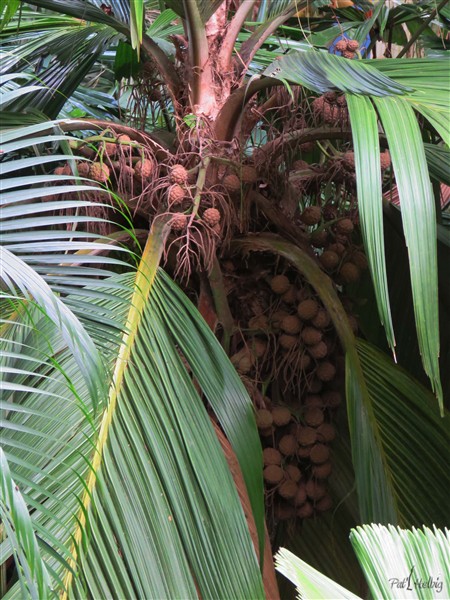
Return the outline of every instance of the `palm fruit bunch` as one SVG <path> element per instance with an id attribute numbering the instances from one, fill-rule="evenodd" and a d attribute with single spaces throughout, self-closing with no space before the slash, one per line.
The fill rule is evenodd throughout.
<path id="1" fill-rule="evenodd" d="M 359 43 L 355 40 L 349 40 L 343 38 L 336 43 L 335 48 L 336 51 L 341 53 L 342 57 L 349 59 L 353 59 L 356 55 L 356 54 L 359 49 Z"/>
<path id="2" fill-rule="evenodd" d="M 318 119 L 326 124 L 333 126 L 344 125 L 348 123 L 349 117 L 345 96 L 339 95 L 335 92 L 331 91 L 326 93 L 319 97 L 314 99 L 312 106 L 313 115 Z"/>

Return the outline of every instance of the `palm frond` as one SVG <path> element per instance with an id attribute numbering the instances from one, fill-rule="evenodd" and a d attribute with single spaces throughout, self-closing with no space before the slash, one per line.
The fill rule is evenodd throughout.
<path id="1" fill-rule="evenodd" d="M 447 529 L 443 530 L 426 528 L 407 530 L 396 527 L 371 524 L 351 530 L 350 539 L 358 559 L 362 566 L 374 598 L 412 598 L 420 600 L 427 598 L 444 598 L 450 596 L 450 533 Z"/>
<path id="2" fill-rule="evenodd" d="M 336 600 L 361 600 L 360 597 L 355 595 L 347 590 L 312 567 L 285 548 L 281 548 L 275 556 L 276 569 L 293 583 L 297 587 L 298 598 L 307 600 L 312 599 L 320 599 L 324 600 L 332 598 Z"/>

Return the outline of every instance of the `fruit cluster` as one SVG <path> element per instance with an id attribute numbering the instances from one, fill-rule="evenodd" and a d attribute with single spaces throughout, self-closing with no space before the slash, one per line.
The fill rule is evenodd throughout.
<path id="1" fill-rule="evenodd" d="M 335 51 L 339 52 L 344 58 L 350 59 L 354 59 L 359 49 L 359 43 L 355 40 L 351 40 L 343 38 L 336 43 L 335 47 Z"/>
<path id="2" fill-rule="evenodd" d="M 259 409 L 256 414 L 257 422 L 264 444 L 263 454 L 264 466 L 263 475 L 266 487 L 266 505 L 272 517 L 276 520 L 295 518 L 305 519 L 326 511 L 332 507 L 332 499 L 327 489 L 327 480 L 332 471 L 332 463 L 330 459 L 330 443 L 335 439 L 336 431 L 330 419 L 335 408 L 342 401 L 339 392 L 333 391 L 321 395 L 313 394 L 307 395 L 300 409 L 295 411 L 284 405 L 274 405 L 266 398 L 266 408 Z"/>

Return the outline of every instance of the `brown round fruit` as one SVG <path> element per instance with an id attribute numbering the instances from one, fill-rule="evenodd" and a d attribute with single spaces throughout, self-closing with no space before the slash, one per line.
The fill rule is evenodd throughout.
<path id="1" fill-rule="evenodd" d="M 316 501 L 320 500 L 321 498 L 325 496 L 326 492 L 326 488 L 324 484 L 314 480 L 309 480 L 306 484 L 306 491 L 307 495 L 311 500 Z"/>
<path id="2" fill-rule="evenodd" d="M 308 352 L 309 351 L 311 356 L 316 360 L 322 359 L 326 357 L 328 353 L 328 349 L 327 344 L 323 341 L 322 341 L 317 344 L 308 348 Z"/>
<path id="3" fill-rule="evenodd" d="M 267 350 L 268 345 L 266 341 L 255 337 L 255 339 L 254 337 L 249 345 L 249 348 L 253 356 L 257 358 L 263 358 Z"/>
<path id="4" fill-rule="evenodd" d="M 108 166 L 100 163 L 94 162 L 90 166 L 89 176 L 94 180 L 100 183 L 104 183 L 108 181 L 110 173 Z"/>
<path id="5" fill-rule="evenodd" d="M 261 409 L 256 411 L 256 421 L 258 429 L 264 430 L 272 426 L 273 420 L 272 415 L 270 411 L 266 409 Z"/>
<path id="6" fill-rule="evenodd" d="M 297 509 L 296 516 L 303 519 L 308 518 L 312 516 L 314 512 L 312 504 L 309 502 L 305 502 L 304 504 Z"/>
<path id="7" fill-rule="evenodd" d="M 319 306 L 317 302 L 313 299 L 307 299 L 301 302 L 300 302 L 297 308 L 297 313 L 300 318 L 304 320 L 310 320 L 314 318 L 317 314 L 319 310 Z"/>
<path id="8" fill-rule="evenodd" d="M 83 161 L 81 161 L 77 163 L 77 168 L 79 177 L 88 177 L 90 172 L 90 163 Z"/>
<path id="9" fill-rule="evenodd" d="M 352 59 L 355 57 L 355 53 L 349 50 L 346 50 L 342 52 L 342 56 L 347 59 Z"/>
<path id="10" fill-rule="evenodd" d="M 325 382 L 331 381 L 335 377 L 336 373 L 336 368 L 332 363 L 328 361 L 324 361 L 317 366 L 316 375 L 319 380 Z"/>
<path id="11" fill-rule="evenodd" d="M 323 410 L 317 407 L 310 407 L 312 408 L 307 408 L 304 414 L 304 420 L 307 425 L 311 427 L 317 427 L 323 423 L 324 419 Z"/>
<path id="12" fill-rule="evenodd" d="M 300 220 L 305 224 L 309 226 L 315 225 L 319 223 L 321 219 L 321 211 L 320 207 L 316 206 L 310 206 L 305 208 L 300 217 Z"/>
<path id="13" fill-rule="evenodd" d="M 290 304 L 294 304 L 296 301 L 296 289 L 292 284 L 287 291 L 283 294 L 282 294 L 281 298 L 285 303 Z"/>
<path id="14" fill-rule="evenodd" d="M 318 501 L 315 505 L 315 509 L 319 512 L 325 512 L 331 509 L 333 505 L 332 497 L 328 494 L 325 495 L 325 496 Z"/>
<path id="15" fill-rule="evenodd" d="M 241 182 L 238 176 L 234 174 L 229 174 L 224 177 L 223 182 L 224 187 L 225 187 L 228 192 L 233 193 L 240 191 L 241 187 Z"/>
<path id="16" fill-rule="evenodd" d="M 285 456 L 290 456 L 294 455 L 297 449 L 297 442 L 294 436 L 289 434 L 282 437 L 279 442 L 278 447 L 279 451 Z"/>
<path id="17" fill-rule="evenodd" d="M 346 44 L 347 48 L 350 52 L 354 52 L 358 51 L 359 47 L 359 43 L 355 40 L 348 40 Z"/>
<path id="18" fill-rule="evenodd" d="M 339 271 L 341 277 L 345 283 L 353 283 L 357 282 L 360 278 L 361 274 L 360 270 L 358 266 L 352 262 L 345 262 L 341 267 Z"/>
<path id="19" fill-rule="evenodd" d="M 327 328 L 330 324 L 331 319 L 327 311 L 326 310 L 321 308 L 318 312 L 316 316 L 312 319 L 311 324 L 315 327 L 322 330 Z"/>
<path id="20" fill-rule="evenodd" d="M 250 329 L 260 330 L 264 331 L 268 331 L 269 327 L 269 321 L 266 315 L 256 315 L 250 319 L 248 324 Z"/>
<path id="21" fill-rule="evenodd" d="M 219 211 L 215 208 L 208 208 L 203 212 L 202 219 L 211 227 L 213 227 L 220 222 L 221 218 L 221 215 Z"/>
<path id="22" fill-rule="evenodd" d="M 178 205 L 182 203 L 185 197 L 185 191 L 180 185 L 174 184 L 169 188 L 168 193 L 168 201 L 169 205 Z"/>
<path id="23" fill-rule="evenodd" d="M 188 216 L 182 213 L 175 213 L 172 218 L 171 223 L 171 228 L 175 231 L 181 231 L 186 227 L 188 219 Z"/>
<path id="24" fill-rule="evenodd" d="M 300 371 L 304 371 L 308 369 L 310 367 L 311 363 L 311 358 L 307 353 L 303 353 L 299 358 L 297 364 Z"/>
<path id="25" fill-rule="evenodd" d="M 334 252 L 339 256 L 343 256 L 345 252 L 346 248 L 345 248 L 344 244 L 338 242 L 336 243 L 330 244 L 327 249 Z"/>
<path id="26" fill-rule="evenodd" d="M 307 395 L 304 402 L 305 407 L 311 407 L 324 408 L 324 404 L 321 396 L 317 394 L 313 393 Z"/>
<path id="27" fill-rule="evenodd" d="M 292 416 L 290 410 L 286 407 L 281 406 L 277 406 L 272 409 L 273 422 L 276 426 L 281 427 L 287 425 L 290 421 Z"/>
<path id="28" fill-rule="evenodd" d="M 185 169 L 183 165 L 178 164 L 171 167 L 169 171 L 169 181 L 174 184 L 182 185 L 186 183 L 188 178 L 188 173 L 186 169 Z"/>
<path id="29" fill-rule="evenodd" d="M 312 233 L 310 237 L 310 241 L 313 246 L 317 248 L 323 248 L 326 244 L 328 239 L 328 235 L 327 231 L 323 230 L 319 231 L 317 230 Z"/>
<path id="30" fill-rule="evenodd" d="M 316 442 L 317 436 L 316 429 L 309 427 L 301 427 L 297 432 L 296 436 L 298 443 L 302 446 L 310 446 Z"/>
<path id="31" fill-rule="evenodd" d="M 305 327 L 302 331 L 301 336 L 303 340 L 306 345 L 310 345 L 312 346 L 318 344 L 322 339 L 322 332 L 314 327 Z"/>
<path id="32" fill-rule="evenodd" d="M 282 455 L 278 450 L 274 448 L 268 447 L 263 450 L 263 461 L 265 466 L 272 465 L 281 465 L 282 459 Z"/>
<path id="33" fill-rule="evenodd" d="M 286 334 L 281 334 L 278 340 L 281 347 L 285 350 L 290 350 L 294 348 L 298 342 L 298 338 L 297 337 Z"/>
<path id="34" fill-rule="evenodd" d="M 293 315 L 288 315 L 282 320 L 281 325 L 282 330 L 288 334 L 293 335 L 300 333 L 301 327 L 302 325 L 300 320 L 297 316 Z"/>
<path id="35" fill-rule="evenodd" d="M 299 446 L 298 450 L 297 451 L 297 456 L 302 459 L 306 459 L 309 458 L 312 447 L 311 445 L 307 446 Z"/>
<path id="36" fill-rule="evenodd" d="M 304 504 L 307 498 L 306 490 L 305 485 L 303 482 L 302 484 L 298 485 L 296 494 L 294 498 L 294 502 L 295 506 L 300 506 Z"/>
<path id="37" fill-rule="evenodd" d="M 287 480 L 282 483 L 278 489 L 278 494 L 282 497 L 287 500 L 293 499 L 296 495 L 297 491 L 297 484 L 291 480 Z"/>
<path id="38" fill-rule="evenodd" d="M 319 440 L 328 443 L 334 440 L 336 435 L 336 431 L 334 426 L 330 423 L 322 423 L 317 429 L 317 435 Z"/>
<path id="39" fill-rule="evenodd" d="M 338 41 L 335 46 L 335 49 L 340 52 L 343 52 L 347 50 L 347 40 L 343 39 L 342 39 Z"/>
<path id="40" fill-rule="evenodd" d="M 355 264 L 360 270 L 366 270 L 368 267 L 368 263 L 366 255 L 362 252 L 360 251 L 356 251 L 352 254 L 351 261 L 351 262 Z"/>
<path id="41" fill-rule="evenodd" d="M 327 391 L 322 394 L 322 398 L 324 405 L 331 408 L 335 408 L 339 406 L 342 402 L 342 396 L 340 392 L 332 390 L 328 390 L 330 391 Z"/>
<path id="42" fill-rule="evenodd" d="M 289 478 L 290 479 L 296 483 L 300 481 L 302 474 L 299 468 L 294 465 L 287 465 L 285 468 L 285 472 L 286 474 Z"/>
<path id="43" fill-rule="evenodd" d="M 312 463 L 319 464 L 326 462 L 329 458 L 330 453 L 329 449 L 325 444 L 317 443 L 312 447 L 309 455 Z"/>
<path id="44" fill-rule="evenodd" d="M 341 234 L 345 235 L 349 235 L 353 232 L 354 226 L 352 220 L 347 218 L 346 218 L 339 220 L 336 224 L 336 231 Z"/>
<path id="45" fill-rule="evenodd" d="M 312 466 L 312 472 L 313 476 L 317 479 L 323 480 L 327 479 L 330 475 L 332 471 L 332 462 L 328 461 L 321 464 Z"/>
<path id="46" fill-rule="evenodd" d="M 325 250 L 319 258 L 320 262 L 327 271 L 331 271 L 335 269 L 338 265 L 340 261 L 338 255 L 334 252 L 329 250 Z"/>
<path id="47" fill-rule="evenodd" d="M 294 507 L 286 502 L 280 502 L 275 505 L 274 515 L 275 519 L 280 520 L 286 520 L 296 517 L 296 511 Z"/>
<path id="48" fill-rule="evenodd" d="M 284 275 L 277 275 L 272 278 L 270 285 L 273 292 L 279 295 L 284 294 L 289 289 L 290 285 L 289 279 Z"/>
<path id="49" fill-rule="evenodd" d="M 134 167 L 136 175 L 143 179 L 149 178 L 153 173 L 155 169 L 155 164 L 153 160 L 144 158 L 144 159 L 138 161 Z"/>
<path id="50" fill-rule="evenodd" d="M 271 485 L 276 485 L 280 483 L 284 478 L 284 473 L 281 467 L 277 465 L 269 465 L 264 469 L 263 473 L 263 477 L 266 482 Z"/>
<path id="51" fill-rule="evenodd" d="M 256 169 L 252 166 L 248 165 L 243 165 L 240 172 L 242 182 L 246 184 L 252 184 L 256 182 L 258 178 Z"/>

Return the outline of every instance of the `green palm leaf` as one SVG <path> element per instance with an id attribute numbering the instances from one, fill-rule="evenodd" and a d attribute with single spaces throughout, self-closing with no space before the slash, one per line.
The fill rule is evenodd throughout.
<path id="1" fill-rule="evenodd" d="M 352 126 L 359 213 L 361 219 L 362 233 L 374 287 L 380 319 L 386 330 L 386 334 L 389 346 L 394 350 L 395 344 L 395 339 L 391 317 L 385 258 L 382 201 L 380 153 L 377 115 L 369 99 L 348 93 L 346 97 Z"/>
<path id="2" fill-rule="evenodd" d="M 110 397 L 102 417 L 96 413 L 74 360 L 49 319 L 34 320 L 36 327 L 25 327 L 18 315 L 3 357 L 3 369 L 11 392 L 3 440 L 28 504 L 34 507 L 33 521 L 42 538 L 61 555 L 60 563 L 45 555 L 56 587 L 69 566 L 77 563 L 80 576 L 73 582 L 81 594 L 84 580 L 93 597 L 104 597 L 109 593 L 132 597 L 197 597 L 196 585 L 204 597 L 263 597 L 262 584 L 258 564 L 238 497 L 222 451 L 204 407 L 179 352 L 188 357 L 195 346 L 197 362 L 191 360 L 194 377 L 202 364 L 202 352 L 224 376 L 219 390 L 211 384 L 215 373 L 203 380 L 206 396 L 223 416 L 229 399 L 233 408 L 223 427 L 238 441 L 243 422 L 249 423 L 253 406 L 212 332 L 200 329 L 205 349 L 196 346 L 196 337 L 187 344 L 187 330 L 179 339 L 177 328 L 169 329 L 170 322 L 186 328 L 186 318 L 198 323 L 199 317 L 192 309 L 184 316 L 177 303 L 180 292 L 173 298 L 173 285 L 152 284 L 161 250 L 159 237 L 145 251 L 136 284 L 128 276 L 104 282 L 105 297 L 94 299 L 91 309 L 93 319 L 97 305 L 100 323 L 105 307 L 116 313 L 116 321 L 128 322 L 120 345 L 117 330 L 112 330 L 104 359 L 115 365 Z M 261 448 L 252 456 L 242 440 L 235 444 L 247 479 L 259 487 L 258 505 L 262 507 Z M 254 418 L 249 433 L 250 447 L 255 451 L 258 437 Z M 126 297 L 131 307 L 127 318 L 123 301 Z M 89 533 L 87 538 L 83 525 L 87 514 Z M 75 520 L 80 501 L 84 507 Z M 130 301 L 131 284 L 136 291 Z M 174 309 L 178 314 L 168 319 Z"/>
<path id="3" fill-rule="evenodd" d="M 391 526 L 387 527 L 372 524 L 359 527 L 351 531 L 350 540 L 362 567 L 374 598 L 412 598 L 420 600 L 450 597 L 450 533 L 447 529 L 443 531 L 435 528 L 432 532 L 429 528 L 406 530 Z"/>
<path id="4" fill-rule="evenodd" d="M 419 346 L 425 371 L 430 378 L 434 390 L 438 398 L 440 408 L 443 415 L 443 396 L 439 373 L 439 331 L 438 300 L 436 292 L 438 288 L 437 272 L 436 219 L 435 204 L 427 166 L 425 153 L 420 130 L 412 109 L 406 102 L 400 99 L 383 98 L 374 100 L 388 140 L 402 208 L 402 218 L 406 244 L 408 248 L 412 290 Z"/>
<path id="5" fill-rule="evenodd" d="M 0 514 L 3 526 L 14 550 L 14 554 L 17 558 L 19 567 L 23 575 L 20 580 L 22 585 L 22 598 L 29 596 L 34 600 L 45 600 L 51 596 L 50 587 L 50 578 L 39 551 L 37 540 L 26 504 L 17 486 L 12 478 L 8 463 L 3 451 L 0 446 L 0 471 L 1 475 L 0 496 Z"/>

